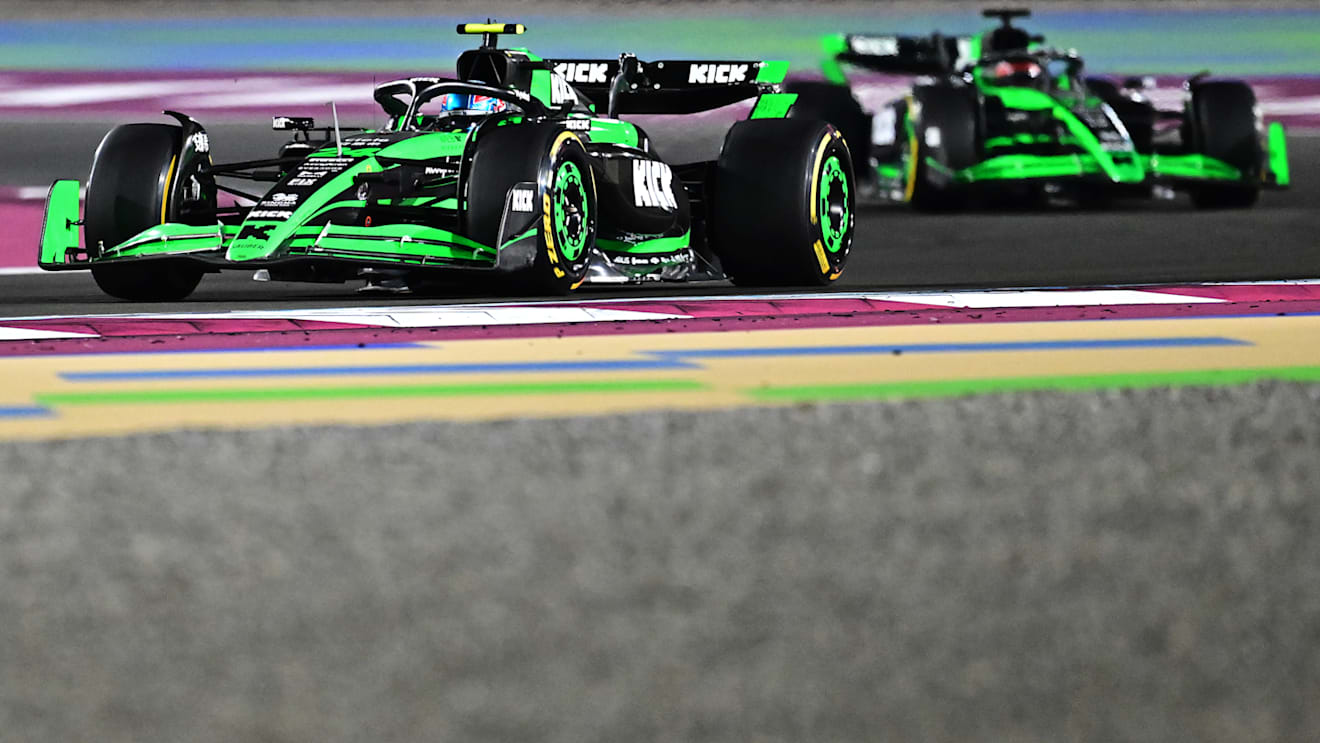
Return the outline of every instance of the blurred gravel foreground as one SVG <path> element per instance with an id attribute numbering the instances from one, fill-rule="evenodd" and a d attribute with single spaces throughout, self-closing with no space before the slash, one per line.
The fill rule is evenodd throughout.
<path id="1" fill-rule="evenodd" d="M 1273 383 L 1237 388 L 1021 394 L 948 400 L 491 424 L 184 434 L 0 446 L 0 739 L 30 741 L 1234 741 L 1303 740 L 1320 730 L 1320 387 Z"/>

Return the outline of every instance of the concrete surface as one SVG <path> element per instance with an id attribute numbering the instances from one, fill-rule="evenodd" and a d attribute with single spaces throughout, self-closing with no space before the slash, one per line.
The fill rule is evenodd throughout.
<path id="1" fill-rule="evenodd" d="M 1320 518 L 1320 386 L 1268 384 L 1242 388 L 1019 395 L 925 402 L 476 425 L 210 433 L 0 447 L 0 740 L 378 741 L 804 741 L 1302 740 L 1320 729 L 1320 544 L 1314 537 Z"/>

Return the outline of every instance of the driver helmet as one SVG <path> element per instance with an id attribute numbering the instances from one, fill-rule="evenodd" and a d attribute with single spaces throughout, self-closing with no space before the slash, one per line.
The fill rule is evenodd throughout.
<path id="1" fill-rule="evenodd" d="M 501 99 L 484 95 L 451 93 L 442 96 L 441 107 L 444 111 L 468 111 L 480 113 L 492 113 L 504 111 L 507 107 L 507 102 Z"/>
<path id="2" fill-rule="evenodd" d="M 1000 60 L 986 65 L 983 72 L 985 80 L 990 84 L 1000 86 L 1012 86 L 1042 88 L 1048 86 L 1048 78 L 1044 69 L 1036 60 L 1026 58 Z"/>

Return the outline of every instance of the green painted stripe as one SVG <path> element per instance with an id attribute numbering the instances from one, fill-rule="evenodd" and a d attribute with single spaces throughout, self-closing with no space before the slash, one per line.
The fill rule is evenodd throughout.
<path id="1" fill-rule="evenodd" d="M 77 224 L 79 216 L 79 193 L 80 185 L 77 180 L 58 180 L 51 186 L 44 213 L 38 262 L 41 265 L 59 265 L 65 263 L 67 249 L 78 247 L 79 243 Z"/>
<path id="2" fill-rule="evenodd" d="M 785 118 L 798 96 L 792 93 L 768 93 L 760 95 L 748 119 L 773 118 Z"/>
<path id="3" fill-rule="evenodd" d="M 774 386 L 746 390 L 751 397 L 762 400 L 802 402 L 923 397 L 941 397 L 1032 390 L 1067 390 L 1074 391 L 1098 389 L 1197 385 L 1204 386 L 1233 385 L 1268 379 L 1313 382 L 1320 381 L 1320 366 L 1211 370 L 1047 377 L 1020 377 L 865 384 Z"/>
<path id="4" fill-rule="evenodd" d="M 1275 177 L 1275 185 L 1285 187 L 1290 185 L 1290 175 L 1284 127 L 1281 123 L 1276 121 L 1271 123 L 1268 128 L 1268 160 L 1269 166 Z"/>
<path id="5" fill-rule="evenodd" d="M 390 398 L 581 394 L 594 393 L 678 392 L 704 389 L 704 385 L 696 380 L 613 380 L 554 382 L 447 384 L 310 387 L 172 389 L 149 389 L 103 392 L 71 393 L 48 393 L 35 396 L 39 404 L 49 406 L 70 405 L 220 403 Z"/>
<path id="6" fill-rule="evenodd" d="M 758 83 L 769 84 L 778 84 L 783 82 L 789 68 L 789 62 L 781 60 L 775 60 L 773 61 L 763 61 L 759 70 L 755 81 Z"/>

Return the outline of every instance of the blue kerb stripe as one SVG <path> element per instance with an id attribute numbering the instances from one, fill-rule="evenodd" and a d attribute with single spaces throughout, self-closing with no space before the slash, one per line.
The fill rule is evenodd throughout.
<path id="1" fill-rule="evenodd" d="M 1150 338 L 1004 342 L 987 342 L 936 344 L 822 346 L 705 349 L 651 352 L 662 358 L 720 358 L 843 355 L 1003 352 L 1123 349 L 1144 348 L 1250 346 L 1251 342 L 1221 337 L 1163 337 Z"/>
<path id="2" fill-rule="evenodd" d="M 70 381 L 103 381 L 158 380 L 211 378 L 248 378 L 428 374 L 581 372 L 656 370 L 690 368 L 695 366 L 676 359 L 636 359 L 630 360 L 527 362 L 452 364 L 419 364 L 415 365 L 290 367 L 198 369 L 88 372 L 61 372 L 61 378 Z"/>
<path id="3" fill-rule="evenodd" d="M 55 412 L 45 407 L 33 406 L 0 406 L 0 419 L 13 418 L 21 418 L 44 417 L 53 416 Z"/>
<path id="4" fill-rule="evenodd" d="M 854 355 L 870 355 L 1123 349 L 1144 348 L 1248 346 L 1250 342 L 1222 337 L 1148 338 L 939 344 L 764 347 L 735 349 L 702 349 L 644 352 L 650 358 L 617 360 L 393 365 L 374 366 L 358 365 L 307 367 L 276 367 L 66 372 L 60 375 L 62 379 L 75 382 L 236 378 L 308 377 L 367 375 L 592 372 L 643 371 L 699 368 L 690 359 Z"/>

